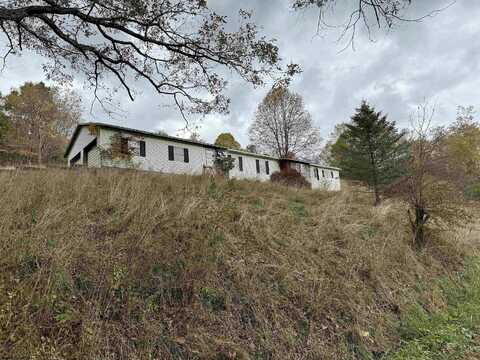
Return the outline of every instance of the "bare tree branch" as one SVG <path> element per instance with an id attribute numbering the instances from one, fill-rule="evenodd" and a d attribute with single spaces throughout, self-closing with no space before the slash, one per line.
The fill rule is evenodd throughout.
<path id="1" fill-rule="evenodd" d="M 236 31 L 226 31 L 225 26 L 227 19 L 210 10 L 203 0 L 176 0 L 168 1 L 142 0 L 131 2 L 116 0 L 10 0 L 0 4 L 0 34 L 4 34 L 8 43 L 8 49 L 4 58 L 13 53 L 21 53 L 24 49 L 35 51 L 60 65 L 52 68 L 49 76 L 67 76 L 71 72 L 84 74 L 98 99 L 98 90 L 109 90 L 105 80 L 110 73 L 131 99 L 135 98 L 134 84 L 136 80 L 146 81 L 158 94 L 171 97 L 185 119 L 187 113 L 228 112 L 228 99 L 222 94 L 227 84 L 218 71 L 218 65 L 231 70 L 248 82 L 256 86 L 263 85 L 267 77 L 283 76 L 279 63 L 278 49 L 274 42 L 261 37 L 256 26 L 250 22 L 251 13 L 240 11 L 240 25 Z M 289 67 L 289 71 L 297 71 L 296 67 Z"/>
<path id="2" fill-rule="evenodd" d="M 395 24 L 403 22 L 420 22 L 427 18 L 430 18 L 447 9 L 455 4 L 457 0 L 453 0 L 446 5 L 433 10 L 422 16 L 411 18 L 405 16 L 406 9 L 415 2 L 412 0 L 352 0 L 348 1 L 328 0 L 292 0 L 292 5 L 295 10 L 308 9 L 313 7 L 318 9 L 317 34 L 323 26 L 327 28 L 342 28 L 341 33 L 337 41 L 341 42 L 348 37 L 345 47 L 340 51 L 343 51 L 350 47 L 355 48 L 355 39 L 358 29 L 359 24 L 363 24 L 367 32 L 369 39 L 373 41 L 371 28 L 375 23 L 378 28 L 392 28 Z M 340 25 L 331 25 L 325 20 L 327 11 L 337 8 L 340 2 L 351 4 L 351 10 L 344 24 Z"/>
<path id="3" fill-rule="evenodd" d="M 300 95 L 290 92 L 286 87 L 274 87 L 267 95 L 258 107 L 255 119 L 249 130 L 250 138 L 251 143 L 255 145 L 260 150 L 282 158 L 298 157 L 299 158 L 311 158 L 321 140 L 319 130 L 313 126 L 311 116 L 304 106 L 303 100 Z"/>

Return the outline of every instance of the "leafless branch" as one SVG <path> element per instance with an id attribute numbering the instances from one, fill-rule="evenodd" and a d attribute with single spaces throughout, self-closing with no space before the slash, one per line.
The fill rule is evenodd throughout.
<path id="1" fill-rule="evenodd" d="M 358 29 L 359 24 L 363 25 L 367 32 L 368 38 L 373 42 L 372 29 L 372 25 L 376 24 L 378 28 L 392 28 L 395 24 L 405 22 L 420 22 L 428 18 L 433 17 L 449 8 L 455 4 L 457 0 L 454 0 L 442 7 L 431 11 L 421 16 L 411 18 L 404 15 L 406 9 L 411 6 L 414 0 L 357 0 L 352 3 L 356 4 L 350 12 L 344 24 L 336 25 L 329 24 L 326 19 L 326 13 L 337 6 L 337 0 L 293 0 L 293 5 L 294 9 L 306 9 L 312 7 L 317 7 L 318 11 L 317 34 L 322 27 L 331 28 L 338 28 L 343 29 L 336 42 L 343 42 L 347 37 L 346 46 L 339 52 L 342 52 L 350 47 L 355 50 L 355 39 Z"/>
<path id="2" fill-rule="evenodd" d="M 108 74 L 112 75 L 133 101 L 135 97 L 133 81 L 139 80 L 146 81 L 159 95 L 171 97 L 180 110 L 182 117 L 186 118 L 186 112 L 195 113 L 224 112 L 228 111 L 228 103 L 222 94 L 227 84 L 218 73 L 217 65 L 225 67 L 254 85 L 262 85 L 267 77 L 283 76 L 279 63 L 278 49 L 273 42 L 259 36 L 257 27 L 250 21 L 250 14 L 244 11 L 239 12 L 241 21 L 237 31 L 225 31 L 226 18 L 210 10 L 203 1 L 194 0 L 172 1 L 143 0 L 133 3 L 114 0 L 101 1 L 95 0 L 74 0 L 70 2 L 55 0 L 12 0 L 0 6 L 0 29 L 7 37 L 9 48 L 7 56 L 13 52 L 20 53 L 25 49 L 32 50 L 63 65 L 55 68 L 58 76 L 61 71 L 65 76 L 69 71 L 84 74 L 94 89 L 95 99 L 99 100 L 98 89 L 108 90 L 103 82 Z M 187 104 L 178 100 L 179 96 L 185 98 Z"/>

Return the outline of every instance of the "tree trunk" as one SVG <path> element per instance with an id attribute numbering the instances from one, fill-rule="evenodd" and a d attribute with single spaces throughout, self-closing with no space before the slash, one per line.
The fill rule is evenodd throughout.
<path id="1" fill-rule="evenodd" d="M 370 160 L 372 168 L 373 182 L 374 195 L 375 199 L 374 202 L 374 206 L 378 206 L 379 205 L 381 201 L 379 192 L 378 179 L 376 164 L 376 162 L 373 150 L 371 145 L 369 146 L 370 156 Z"/>
<path id="2" fill-rule="evenodd" d="M 430 216 L 427 212 L 423 207 L 417 206 L 415 209 L 415 218 L 413 221 L 409 213 L 410 221 L 412 229 L 412 232 L 414 236 L 414 242 L 417 249 L 421 249 L 425 246 L 426 242 L 425 233 L 425 226 L 428 221 Z"/>
<path id="3" fill-rule="evenodd" d="M 379 205 L 381 201 L 379 192 L 378 187 L 378 186 L 376 183 L 374 186 L 374 198 L 375 196 L 374 206 L 378 206 Z"/>

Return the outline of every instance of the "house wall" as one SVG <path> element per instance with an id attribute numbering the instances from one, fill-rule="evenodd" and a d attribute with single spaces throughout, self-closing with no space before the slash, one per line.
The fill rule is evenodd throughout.
<path id="1" fill-rule="evenodd" d="M 139 135 L 126 131 L 97 127 L 97 135 L 90 134 L 89 127 L 85 126 L 80 129 L 75 141 L 67 157 L 69 161 L 80 152 L 79 164 L 83 164 L 84 148 L 97 138 L 97 146 L 91 149 L 88 154 L 88 167 L 105 167 L 134 168 L 146 171 L 153 171 L 166 173 L 200 175 L 204 173 L 206 168 L 214 168 L 215 149 L 202 145 L 190 144 L 152 137 Z M 269 181 L 271 174 L 280 170 L 280 160 L 253 155 L 234 151 L 225 151 L 225 155 L 230 155 L 234 160 L 234 167 L 229 174 L 230 178 L 239 179 L 247 179 L 263 181 Z M 144 141 L 146 157 L 135 155 L 130 161 L 120 160 L 109 160 L 101 156 L 101 150 L 110 148 L 112 141 L 112 136 L 119 132 L 133 141 Z M 312 185 L 312 189 L 322 189 L 334 191 L 340 191 L 339 171 L 319 166 L 298 163 L 301 172 Z M 188 149 L 189 157 L 189 163 L 175 157 L 175 161 L 169 160 L 168 146 L 172 146 L 182 149 Z M 239 168 L 239 157 L 243 158 L 243 172 Z M 260 173 L 258 174 L 256 168 L 256 160 L 260 161 Z M 315 167 L 319 170 L 320 181 L 315 177 Z M 269 174 L 266 174 L 266 160 L 269 164 Z M 322 169 L 325 175 L 322 176 Z"/>
<path id="2" fill-rule="evenodd" d="M 130 137 L 136 141 L 145 140 L 146 157 L 134 156 L 129 164 L 127 161 L 102 159 L 102 166 L 107 166 L 124 168 L 133 167 L 141 170 L 150 171 L 179 174 L 194 174 L 199 175 L 203 173 L 206 162 L 206 148 L 200 145 L 195 145 L 180 143 L 152 137 L 133 135 L 125 131 L 124 135 Z M 170 161 L 168 155 L 168 145 L 180 148 L 187 148 L 189 152 L 189 162 L 179 161 Z M 118 131 L 102 128 L 100 131 L 99 146 L 105 149 L 110 148 L 112 141 L 112 136 Z"/>
<path id="3" fill-rule="evenodd" d="M 254 155 L 245 154 L 241 154 L 233 152 L 227 152 L 235 159 L 234 167 L 229 174 L 230 178 L 241 179 L 252 179 L 262 181 L 266 181 L 270 180 L 270 175 L 275 172 L 280 170 L 279 160 L 261 158 L 263 157 L 257 157 Z M 239 157 L 242 157 L 243 161 L 243 171 L 240 171 L 239 166 Z M 256 166 L 256 160 L 260 160 L 260 174 L 257 173 Z M 269 164 L 269 174 L 266 174 L 266 160 Z"/>
<path id="4" fill-rule="evenodd" d="M 103 165 L 102 164 L 100 150 L 97 145 L 97 147 L 95 147 L 88 152 L 88 167 L 99 168 Z"/>
<path id="5" fill-rule="evenodd" d="M 67 156 L 68 161 L 69 165 L 71 160 L 79 153 L 81 154 L 80 157 L 79 164 L 83 164 L 83 157 L 84 155 L 82 150 L 95 139 L 96 135 L 95 134 L 91 134 L 89 128 L 86 126 L 80 128 L 80 130 L 78 135 L 74 143 Z"/>
<path id="6" fill-rule="evenodd" d="M 311 168 L 311 173 L 312 175 L 310 179 L 311 184 L 313 189 L 322 189 L 332 191 L 340 191 L 341 187 L 339 175 L 339 171 L 320 167 L 312 165 Z M 319 180 L 317 180 L 315 173 L 315 168 L 317 168 L 319 173 Z M 322 173 L 322 169 L 325 175 L 324 177 Z"/>
<path id="7" fill-rule="evenodd" d="M 316 189 L 336 191 L 340 191 L 340 184 L 339 175 L 338 171 L 323 167 L 311 164 L 306 164 L 302 162 L 297 162 L 293 160 L 287 162 L 286 163 L 284 159 L 284 166 L 295 170 L 299 172 L 311 185 L 312 189 Z M 316 173 L 315 169 L 318 169 L 319 175 L 319 179 L 317 179 Z"/>

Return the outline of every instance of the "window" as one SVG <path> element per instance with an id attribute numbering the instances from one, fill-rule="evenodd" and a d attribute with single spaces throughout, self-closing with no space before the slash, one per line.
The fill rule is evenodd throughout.
<path id="1" fill-rule="evenodd" d="M 270 171 L 269 166 L 269 162 L 267 161 L 265 161 L 265 170 L 267 175 L 269 175 Z"/>
<path id="2" fill-rule="evenodd" d="M 123 154 L 129 154 L 129 142 L 127 138 L 123 138 L 123 136 L 120 140 L 120 153 Z"/>
<path id="3" fill-rule="evenodd" d="M 146 157 L 146 146 L 145 141 L 139 141 L 139 156 L 142 157 Z"/>
<path id="4" fill-rule="evenodd" d="M 174 160 L 182 162 L 184 161 L 184 149 L 179 147 L 174 147 Z"/>
<path id="5" fill-rule="evenodd" d="M 143 148 L 145 146 L 145 142 L 143 141 L 139 141 L 130 139 L 126 139 L 127 143 L 126 148 L 128 149 L 127 152 L 132 155 L 136 156 L 140 156 L 144 157 L 146 156 L 142 155 L 142 151 L 141 147 L 143 146 Z M 122 152 L 123 154 L 123 149 Z"/>
<path id="6" fill-rule="evenodd" d="M 175 161 L 189 163 L 189 149 L 185 148 L 182 148 L 174 146 L 168 146 L 168 157 L 169 161 Z"/>
<path id="7" fill-rule="evenodd" d="M 260 160 L 256 160 L 256 170 L 257 174 L 260 174 Z"/>
<path id="8" fill-rule="evenodd" d="M 319 173 L 319 169 L 317 168 L 315 168 L 314 171 L 315 176 L 317 180 L 320 180 Z"/>
<path id="9" fill-rule="evenodd" d="M 334 178 L 334 174 L 332 170 L 331 173 L 331 177 Z"/>
<path id="10" fill-rule="evenodd" d="M 239 171 L 243 172 L 243 159 L 242 157 L 238 157 L 238 159 Z"/>
<path id="11" fill-rule="evenodd" d="M 322 177 L 325 178 L 325 172 L 326 171 L 322 170 Z"/>

